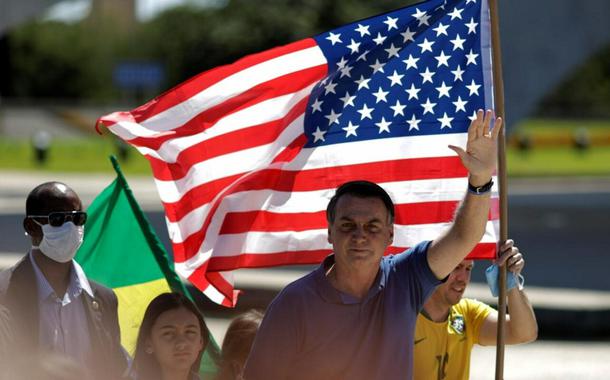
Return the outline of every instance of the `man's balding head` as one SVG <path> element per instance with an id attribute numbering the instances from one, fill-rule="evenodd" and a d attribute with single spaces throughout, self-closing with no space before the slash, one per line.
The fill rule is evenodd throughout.
<path id="1" fill-rule="evenodd" d="M 45 215 L 55 211 L 82 211 L 82 204 L 80 199 L 73 189 L 61 182 L 46 182 L 35 187 L 29 194 L 26 201 L 26 215 Z"/>

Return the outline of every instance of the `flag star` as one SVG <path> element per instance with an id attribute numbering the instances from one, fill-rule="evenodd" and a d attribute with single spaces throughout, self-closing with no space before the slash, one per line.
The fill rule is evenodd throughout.
<path id="1" fill-rule="evenodd" d="M 423 52 L 428 51 L 432 52 L 432 46 L 434 43 L 434 41 L 428 41 L 426 37 L 423 42 L 421 44 L 417 44 L 417 45 L 422 48 L 421 53 L 425 53 Z"/>
<path id="2" fill-rule="evenodd" d="M 386 121 L 384 117 L 382 117 L 381 121 L 375 124 L 379 129 L 379 134 L 380 134 L 385 131 L 386 132 L 390 133 L 390 131 L 389 127 L 391 124 L 391 122 Z"/>
<path id="3" fill-rule="evenodd" d="M 459 95 L 457 101 L 453 102 L 452 102 L 456 108 L 455 107 L 455 111 L 456 113 L 460 111 L 466 112 L 465 106 L 468 102 L 467 101 L 463 101 Z"/>
<path id="4" fill-rule="evenodd" d="M 471 16 L 470 22 L 464 25 L 468 27 L 468 34 L 476 34 L 476 28 L 478 25 L 478 23 L 475 23 L 473 18 Z"/>
<path id="5" fill-rule="evenodd" d="M 462 19 L 462 13 L 464 9 L 459 9 L 459 11 L 456 7 L 451 13 L 448 13 L 449 16 L 451 16 L 451 20 L 453 20 L 456 18 Z"/>
<path id="6" fill-rule="evenodd" d="M 413 68 L 417 69 L 417 63 L 419 60 L 419 58 L 415 58 L 410 54 L 409 53 L 409 57 L 402 61 L 407 65 L 406 69 Z"/>
<path id="7" fill-rule="evenodd" d="M 366 56 L 369 54 L 370 50 L 368 50 L 364 51 L 361 55 L 360 53 L 360 56 L 358 56 L 357 61 L 363 60 L 366 61 Z"/>
<path id="8" fill-rule="evenodd" d="M 345 66 L 348 62 L 349 61 L 344 58 L 346 57 L 341 57 L 341 60 L 338 62 L 337 63 L 338 68 L 340 69 L 344 67 L 345 67 Z"/>
<path id="9" fill-rule="evenodd" d="M 458 81 L 463 81 L 462 75 L 465 71 L 460 69 L 462 68 L 460 66 L 459 64 L 456 69 L 450 72 L 454 75 L 454 82 Z"/>
<path id="10" fill-rule="evenodd" d="M 323 102 L 322 100 L 316 99 L 312 105 L 311 104 L 312 109 L 312 113 L 314 113 L 317 111 L 321 112 L 321 106 Z"/>
<path id="11" fill-rule="evenodd" d="M 346 91 L 345 97 L 339 98 L 343 103 L 343 108 L 347 107 L 348 105 L 355 106 L 353 102 L 355 100 L 356 96 L 352 96 Z"/>
<path id="12" fill-rule="evenodd" d="M 347 127 L 342 128 L 342 130 L 346 131 L 346 138 L 352 135 L 357 137 L 356 129 L 357 130 L 359 126 L 360 125 L 354 125 L 350 120 Z"/>
<path id="13" fill-rule="evenodd" d="M 392 75 L 387 77 L 391 82 L 391 87 L 395 85 L 395 84 L 401 86 L 402 84 L 402 82 L 401 81 L 404 76 L 405 75 L 399 75 L 395 69 Z"/>
<path id="14" fill-rule="evenodd" d="M 445 55 L 443 51 L 440 52 L 442 53 L 438 56 L 433 57 L 438 61 L 437 67 L 439 67 L 443 65 L 449 67 L 448 62 L 448 61 L 451 57 L 451 55 Z"/>
<path id="15" fill-rule="evenodd" d="M 383 66 L 386 64 L 384 63 L 380 63 L 378 59 L 376 59 L 374 64 L 368 66 L 371 67 L 373 70 L 373 74 L 377 73 L 378 71 L 384 73 Z"/>
<path id="16" fill-rule="evenodd" d="M 447 0 L 446 0 L 442 3 L 444 4 L 439 5 L 436 9 L 437 10 L 445 10 L 445 5 L 447 4 Z"/>
<path id="17" fill-rule="evenodd" d="M 340 43 L 342 42 L 340 38 L 340 32 L 339 34 L 335 34 L 331 32 L 330 32 L 326 39 L 330 41 L 333 47 L 336 43 Z"/>
<path id="18" fill-rule="evenodd" d="M 372 94 L 376 97 L 376 103 L 378 103 L 381 101 L 383 101 L 387 103 L 387 99 L 386 96 L 390 93 L 387 91 L 383 91 L 381 87 L 379 87 L 378 91 L 375 93 Z"/>
<path id="19" fill-rule="evenodd" d="M 420 88 L 416 88 L 413 83 L 409 89 L 406 89 L 406 91 L 409 95 L 409 96 L 408 100 L 411 100 L 413 98 L 418 99 L 418 94 L 421 90 Z"/>
<path id="20" fill-rule="evenodd" d="M 477 119 L 477 115 L 476 111 L 473 111 L 473 114 L 467 118 L 471 121 L 473 121 Z"/>
<path id="21" fill-rule="evenodd" d="M 348 65 L 340 69 L 341 73 L 340 79 L 341 77 L 342 79 L 345 75 L 346 76 L 350 78 L 351 78 L 351 71 L 353 68 L 354 67 Z"/>
<path id="22" fill-rule="evenodd" d="M 323 141 L 325 141 L 324 135 L 325 135 L 327 131 L 323 131 L 318 127 L 317 126 L 316 131 L 313 132 L 314 142 L 314 143 L 320 140 Z"/>
<path id="23" fill-rule="evenodd" d="M 346 45 L 348 46 L 346 47 L 350 49 L 352 54 L 357 53 L 359 52 L 359 48 L 360 44 L 359 42 L 355 42 L 352 38 L 351 41 L 350 45 Z"/>
<path id="24" fill-rule="evenodd" d="M 472 64 L 476 65 L 476 58 L 480 55 L 478 54 L 473 53 L 472 48 L 469 53 L 470 54 L 466 54 L 467 61 L 467 65 L 472 63 Z"/>
<path id="25" fill-rule="evenodd" d="M 403 105 L 397 100 L 395 105 L 389 107 L 394 110 L 394 114 L 393 116 L 401 115 L 404 116 L 404 108 L 406 108 L 406 105 Z"/>
<path id="26" fill-rule="evenodd" d="M 369 27 L 367 24 L 366 26 L 364 25 L 358 24 L 358 28 L 357 28 L 354 30 L 360 33 L 360 37 L 364 37 L 366 35 L 370 35 L 369 28 Z"/>
<path id="27" fill-rule="evenodd" d="M 446 86 L 445 82 L 443 81 L 441 86 L 440 87 L 436 87 L 436 89 L 439 93 L 439 99 L 445 96 L 449 97 L 449 90 L 453 87 L 449 86 Z"/>
<path id="28" fill-rule="evenodd" d="M 431 29 L 434 30 L 436 33 L 436 37 L 438 37 L 443 34 L 447 36 L 448 36 L 447 31 L 449 25 L 443 25 L 442 23 L 438 23 L 440 24 L 435 28 Z"/>
<path id="29" fill-rule="evenodd" d="M 325 95 L 329 94 L 330 93 L 336 94 L 335 89 L 335 87 L 339 84 L 331 82 L 324 87 L 325 89 Z"/>
<path id="30" fill-rule="evenodd" d="M 398 29 L 397 23 L 398 19 L 399 18 L 392 18 L 388 16 L 386 17 L 388 18 L 384 21 L 383 21 L 387 26 L 388 24 L 388 31 L 389 31 L 393 29 Z"/>
<path id="31" fill-rule="evenodd" d="M 427 15 L 427 13 L 423 11 L 420 11 L 417 7 L 416 9 L 416 13 L 411 16 L 415 17 L 418 21 L 418 27 L 424 25 L 429 26 L 429 25 L 428 21 L 431 16 Z"/>
<path id="32" fill-rule="evenodd" d="M 476 1 L 478 0 L 467 0 L 466 3 L 467 4 L 471 3 L 476 4 Z"/>
<path id="33" fill-rule="evenodd" d="M 414 42 L 414 40 L 415 32 L 410 31 L 410 28 L 407 28 L 406 32 L 400 33 L 403 37 L 403 43 L 405 43 L 409 41 Z"/>
<path id="34" fill-rule="evenodd" d="M 356 111 L 361 114 L 361 120 L 363 120 L 367 118 L 372 120 L 372 116 L 371 114 L 373 110 L 374 112 L 374 108 L 368 108 L 368 107 L 365 103 L 362 108 Z"/>
<path id="35" fill-rule="evenodd" d="M 471 84 L 466 86 L 467 89 L 468 87 L 469 93 L 470 91 L 469 96 L 471 96 L 474 94 L 479 95 L 478 89 L 482 86 L 481 85 L 477 85 L 473 79 L 471 82 Z"/>
<path id="36" fill-rule="evenodd" d="M 434 108 L 436 105 L 436 103 L 432 103 L 428 97 L 427 100 L 427 101 L 421 105 L 424 109 L 423 115 L 426 115 L 424 114 L 429 113 L 434 114 Z"/>
<path id="37" fill-rule="evenodd" d="M 433 83 L 432 78 L 434 76 L 435 72 L 433 72 L 429 71 L 429 68 L 426 68 L 426 70 L 424 73 L 420 73 L 423 79 L 422 84 L 428 82 Z"/>
<path id="38" fill-rule="evenodd" d="M 329 120 L 329 125 L 333 125 L 331 124 L 336 123 L 338 124 L 338 120 L 341 115 L 341 113 L 334 113 L 334 109 L 333 111 L 332 108 L 330 114 L 324 116 Z"/>
<path id="39" fill-rule="evenodd" d="M 451 121 L 455 120 L 454 119 L 453 117 L 448 117 L 447 113 L 445 111 L 442 118 L 437 118 L 438 121 L 441 122 L 441 129 L 445 128 L 446 127 L 451 129 Z"/>
<path id="40" fill-rule="evenodd" d="M 360 79 L 359 79 L 354 82 L 358 84 L 358 90 L 365 88 L 370 89 L 368 85 L 368 83 L 371 79 L 370 78 L 366 79 L 361 75 Z"/>
<path id="41" fill-rule="evenodd" d="M 383 43 L 387 37 L 385 36 L 383 36 L 379 33 L 378 33 L 376 38 L 373 39 L 374 42 L 378 45 L 384 44 Z"/>
<path id="42" fill-rule="evenodd" d="M 399 57 L 399 53 L 401 49 L 399 47 L 395 47 L 393 43 L 392 43 L 390 47 L 388 49 L 384 49 L 388 54 L 388 59 L 392 58 L 394 56 Z"/>
<path id="43" fill-rule="evenodd" d="M 412 129 L 419 130 L 419 126 L 418 128 L 419 123 L 421 120 L 416 118 L 414 113 L 409 121 L 408 119 L 407 122 L 409 125 L 409 131 L 414 130 Z"/>
<path id="44" fill-rule="evenodd" d="M 453 51 L 455 51 L 457 49 L 465 50 L 463 45 L 466 40 L 467 39 L 462 39 L 459 34 L 457 34 L 455 39 L 449 41 L 453 44 Z"/>

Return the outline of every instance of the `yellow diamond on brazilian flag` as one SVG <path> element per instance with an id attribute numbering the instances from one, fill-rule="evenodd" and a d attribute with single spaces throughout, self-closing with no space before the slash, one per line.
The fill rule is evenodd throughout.
<path id="1" fill-rule="evenodd" d="M 122 345 L 129 353 L 133 354 L 140 324 L 146 308 L 152 299 L 164 292 L 180 292 L 190 297 L 176 273 L 165 249 L 136 200 L 115 158 L 110 157 L 118 177 L 95 198 L 87 210 L 88 218 L 85 227 L 84 241 L 76 256 L 76 260 L 83 268 L 89 278 L 113 289 L 118 299 L 118 311 Z M 202 361 L 201 373 L 206 378 L 214 374 L 217 368 L 210 356 L 210 351 L 218 351 L 218 346 L 212 337 Z"/>

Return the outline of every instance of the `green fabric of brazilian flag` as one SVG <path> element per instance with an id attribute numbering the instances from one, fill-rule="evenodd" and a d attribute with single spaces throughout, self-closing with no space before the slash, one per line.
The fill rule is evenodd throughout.
<path id="1" fill-rule="evenodd" d="M 76 256 L 76 261 L 81 265 L 88 277 L 114 290 L 118 299 L 118 311 L 122 344 L 129 353 L 133 354 L 140 324 L 146 308 L 152 299 L 164 292 L 175 291 L 190 296 L 176 273 L 166 251 L 137 202 L 126 181 L 115 158 L 110 157 L 118 177 L 95 198 L 87 210 L 88 218 L 85 227 L 84 241 Z M 201 373 L 204 379 L 212 377 L 217 370 L 209 352 L 213 351 L 218 352 L 217 344 L 210 335 L 211 340 L 202 359 Z"/>

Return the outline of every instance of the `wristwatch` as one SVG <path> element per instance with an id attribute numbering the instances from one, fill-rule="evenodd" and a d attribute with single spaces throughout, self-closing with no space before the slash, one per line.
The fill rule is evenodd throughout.
<path id="1" fill-rule="evenodd" d="M 492 179 L 489 179 L 491 180 L 487 183 L 481 186 L 473 186 L 472 184 L 468 183 L 468 191 L 475 194 L 479 195 L 484 194 L 490 191 L 494 183 Z"/>

